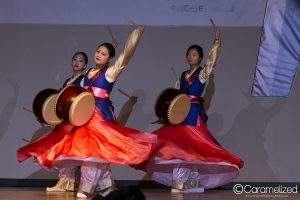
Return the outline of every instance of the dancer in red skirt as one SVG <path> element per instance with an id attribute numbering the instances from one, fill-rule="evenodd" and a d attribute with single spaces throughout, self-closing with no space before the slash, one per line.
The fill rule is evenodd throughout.
<path id="1" fill-rule="evenodd" d="M 81 198 L 85 198 L 99 192 L 104 195 L 114 189 L 114 183 L 110 167 L 110 163 L 132 165 L 140 163 L 146 160 L 152 153 L 157 141 L 156 135 L 125 127 L 118 124 L 114 115 L 112 103 L 109 97 L 117 78 L 126 66 L 133 55 L 144 30 L 143 26 L 137 25 L 137 27 L 130 35 L 126 43 L 125 48 L 113 65 L 109 63 L 115 55 L 115 49 L 111 44 L 107 43 L 100 44 L 96 50 L 94 58 L 96 65 L 87 72 L 84 79 L 84 87 L 93 92 L 96 99 L 96 108 L 92 117 L 86 124 L 77 128 L 65 137 L 61 141 L 37 158 L 38 162 L 42 165 L 48 168 L 65 166 L 81 166 L 81 180 L 77 197 Z"/>
<path id="2" fill-rule="evenodd" d="M 18 149 L 17 154 L 17 158 L 20 163 L 32 156 L 36 158 L 37 157 L 46 151 L 50 148 L 55 144 L 63 139 L 63 137 L 67 134 L 72 130 L 73 126 L 69 125 L 59 124 L 52 130 L 44 134 L 36 139 L 25 146 Z M 76 52 L 72 57 L 72 63 L 73 75 L 65 81 L 63 87 L 70 85 L 75 85 L 79 86 L 83 85 L 83 80 L 84 76 L 83 73 L 87 66 L 88 60 L 87 55 L 83 52 Z M 78 171 L 77 167 L 70 167 L 66 168 L 59 168 L 59 180 L 54 187 L 48 187 L 46 191 L 53 192 L 75 191 L 75 182 L 76 172 Z"/>
<path id="3" fill-rule="evenodd" d="M 212 21 L 215 37 L 212 49 L 209 53 L 207 61 L 203 69 L 200 65 L 203 55 L 203 49 L 198 45 L 193 45 L 189 47 L 186 54 L 186 58 L 189 65 L 189 70 L 183 72 L 179 80 L 176 85 L 180 91 L 184 91 L 190 98 L 191 102 L 191 107 L 187 117 L 180 125 L 165 125 L 154 132 L 158 137 L 158 144 L 153 154 L 146 163 L 137 167 L 148 173 L 151 178 L 156 181 L 165 185 L 172 187 L 172 192 L 187 193 L 200 193 L 204 191 L 204 188 L 211 188 L 223 185 L 231 181 L 238 176 L 240 168 L 243 168 L 243 161 L 220 146 L 208 130 L 205 123 L 207 119 L 203 108 L 201 95 L 212 71 L 215 66 L 221 44 L 220 41 L 220 30 L 216 27 Z"/>

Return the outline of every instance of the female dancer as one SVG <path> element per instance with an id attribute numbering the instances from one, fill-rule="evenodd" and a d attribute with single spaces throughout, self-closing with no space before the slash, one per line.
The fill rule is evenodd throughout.
<path id="1" fill-rule="evenodd" d="M 22 162 L 32 156 L 36 158 L 62 139 L 63 137 L 71 131 L 73 127 L 69 125 L 59 124 L 53 130 L 49 132 L 44 134 L 38 138 L 31 142 L 25 146 L 18 149 L 17 154 L 18 161 Z M 72 63 L 73 75 L 64 82 L 63 88 L 69 85 L 73 85 L 82 86 L 83 84 L 83 77 L 84 77 L 83 73 L 87 66 L 88 60 L 87 55 L 83 52 L 76 52 L 72 57 Z M 59 171 L 59 180 L 54 187 L 48 187 L 47 191 L 51 192 L 52 191 L 58 192 L 69 191 L 75 191 L 75 177 L 77 169 L 78 168 L 72 167 L 68 168 L 61 168 Z"/>
<path id="2" fill-rule="evenodd" d="M 63 86 L 64 87 L 71 85 L 83 86 L 84 71 L 87 67 L 88 60 L 88 56 L 83 52 L 77 52 L 73 55 L 72 60 L 72 64 L 73 74 L 71 77 L 66 80 Z"/>
<path id="3" fill-rule="evenodd" d="M 109 98 L 111 92 L 114 84 L 118 77 L 133 55 L 142 34 L 144 30 L 143 26 L 138 25 L 136 29 L 131 33 L 126 43 L 125 48 L 113 65 L 108 64 L 115 55 L 114 47 L 108 43 L 99 44 L 94 57 L 96 66 L 89 70 L 85 76 L 84 87 L 93 92 L 96 99 L 96 108 L 90 120 L 84 125 L 77 128 L 69 134 L 64 137 L 62 141 L 58 143 L 46 152 L 37 158 L 38 162 L 46 167 L 74 166 L 81 165 L 81 181 L 77 197 L 81 198 L 85 198 L 92 195 L 96 192 L 101 192 L 102 195 L 107 194 L 114 189 L 114 184 L 109 163 L 134 165 L 145 161 L 151 154 L 156 144 L 157 137 L 155 135 L 143 132 L 122 126 L 117 123 L 113 110 L 112 103 Z"/>
<path id="4" fill-rule="evenodd" d="M 191 107 L 187 117 L 182 124 L 173 126 L 171 125 L 165 125 L 154 132 L 158 137 L 158 144 L 152 156 L 143 165 L 137 166 L 148 173 L 153 180 L 172 187 L 172 192 L 189 193 L 199 193 L 204 191 L 204 188 L 210 188 L 219 186 L 228 183 L 238 175 L 240 169 L 243 165 L 243 161 L 228 152 L 219 145 L 208 130 L 205 124 L 206 120 L 200 98 L 206 82 L 215 66 L 220 46 L 220 31 L 211 20 L 215 35 L 215 39 L 204 68 L 200 67 L 200 63 L 203 57 L 203 51 L 201 47 L 197 45 L 193 45 L 188 48 L 186 55 L 187 61 L 190 66 L 188 71 L 183 72 L 179 81 L 176 85 L 180 90 L 185 92 L 191 98 Z"/>

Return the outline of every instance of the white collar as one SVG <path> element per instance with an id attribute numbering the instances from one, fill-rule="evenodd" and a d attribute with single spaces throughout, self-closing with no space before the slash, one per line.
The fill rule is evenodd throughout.
<path id="1" fill-rule="evenodd" d="M 73 84 L 74 81 L 79 77 L 83 75 L 82 73 L 75 76 L 76 77 L 70 78 L 70 79 L 66 84 L 66 86 L 71 85 L 69 84 Z"/>

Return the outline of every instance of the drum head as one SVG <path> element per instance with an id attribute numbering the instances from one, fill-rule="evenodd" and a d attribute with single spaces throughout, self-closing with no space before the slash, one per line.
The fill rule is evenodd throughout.
<path id="1" fill-rule="evenodd" d="M 57 93 L 50 95 L 44 102 L 42 108 L 42 116 L 45 122 L 50 125 L 56 125 L 62 122 L 61 121 L 58 117 L 57 117 L 55 109 L 55 105 L 58 97 L 58 93 Z"/>
<path id="2" fill-rule="evenodd" d="M 188 114 L 189 113 L 191 104 L 190 101 L 189 97 L 185 94 L 179 94 L 172 100 L 168 109 L 167 117 L 169 122 L 174 125 L 179 124 L 184 121 Z"/>
<path id="3" fill-rule="evenodd" d="M 83 125 L 88 122 L 92 115 L 93 115 L 95 108 L 95 99 L 94 95 L 90 92 L 86 91 L 88 92 L 83 92 L 76 97 L 73 102 L 70 109 L 69 114 L 70 124 L 74 126 L 79 126 Z"/>

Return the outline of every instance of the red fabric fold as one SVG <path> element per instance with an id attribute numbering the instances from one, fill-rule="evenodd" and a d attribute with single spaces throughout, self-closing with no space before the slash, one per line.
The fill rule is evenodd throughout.
<path id="1" fill-rule="evenodd" d="M 155 157 L 159 157 L 165 160 L 179 159 L 184 161 L 193 162 L 225 162 L 236 165 L 240 168 L 244 167 L 243 166 L 244 162 L 236 156 L 227 151 L 219 145 L 206 127 L 202 124 L 201 126 L 177 125 L 178 126 L 165 125 L 159 129 L 153 132 L 158 136 L 158 144 L 153 155 Z"/>
<path id="2" fill-rule="evenodd" d="M 109 163 L 120 164 L 127 164 L 131 165 L 140 163 L 146 160 L 152 153 L 157 142 L 157 136 L 153 134 L 144 132 L 119 125 L 116 121 L 108 121 L 103 118 L 101 111 L 95 108 L 95 111 L 88 123 L 75 129 L 68 135 L 64 137 L 61 141 L 37 158 L 38 162 L 44 166 L 51 168 L 59 156 L 59 161 L 66 160 L 71 160 L 75 158 L 77 160 L 91 158 L 100 158 L 98 159 Z"/>
<path id="3" fill-rule="evenodd" d="M 34 157 L 38 157 L 49 149 L 54 145 L 63 139 L 65 135 L 69 133 L 72 129 L 73 127 L 69 125 L 65 125 L 61 124 L 56 126 L 54 126 L 56 127 L 52 130 L 44 134 L 28 144 L 23 147 L 19 148 L 17 151 L 17 158 L 18 162 L 22 162 L 32 156 Z"/>

